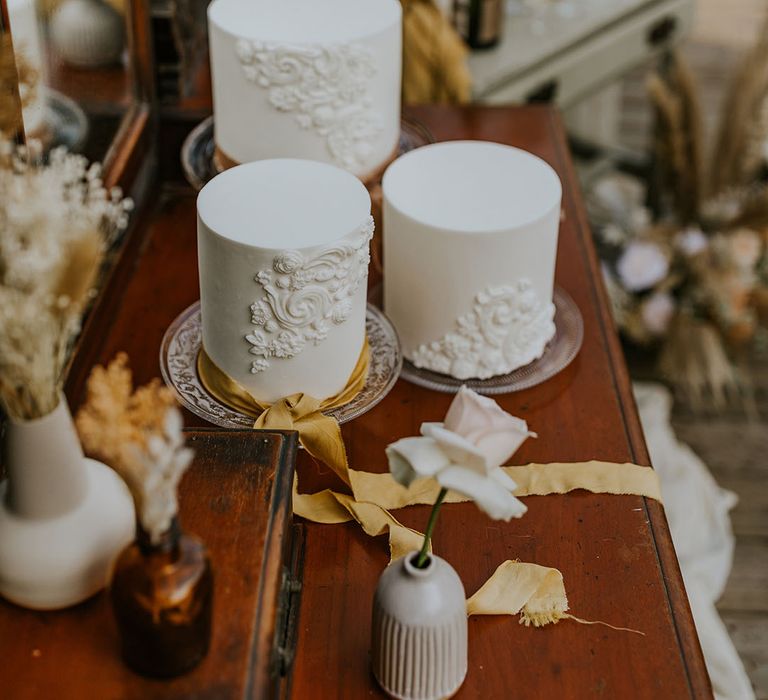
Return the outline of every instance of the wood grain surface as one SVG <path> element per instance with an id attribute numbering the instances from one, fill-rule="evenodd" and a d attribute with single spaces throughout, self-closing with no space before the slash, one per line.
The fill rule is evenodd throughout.
<path id="1" fill-rule="evenodd" d="M 121 663 L 117 633 L 107 594 L 101 593 L 77 607 L 58 612 L 34 612 L 0 601 L 0 697 L 6 700 L 154 700 L 244 698 L 275 684 L 271 677 L 272 647 L 282 573 L 282 562 L 290 537 L 290 493 L 296 449 L 295 434 L 202 429 L 188 432 L 188 443 L 196 452 L 194 463 L 182 481 L 180 493 L 182 528 L 203 538 L 211 555 L 215 580 L 213 637 L 208 657 L 189 674 L 172 681 L 147 680 L 135 674 Z"/>
<path id="2" fill-rule="evenodd" d="M 471 595 L 504 560 L 516 558 L 561 569 L 574 616 L 638 630 L 642 635 L 567 621 L 540 630 L 522 627 L 511 617 L 471 618 L 469 674 L 456 698 L 708 698 L 712 694 L 661 505 L 637 497 L 578 493 L 526 498 L 527 516 L 510 524 L 493 522 L 468 503 L 444 508 L 434 542 L 435 550 L 456 568 Z M 505 409 L 525 419 L 540 438 L 528 441 L 514 457 L 514 463 L 595 460 L 649 464 L 625 368 L 612 325 L 589 232 L 559 119 L 549 107 L 465 109 L 430 107 L 412 111 L 441 140 L 468 138 L 491 140 L 523 147 L 550 162 L 564 183 L 564 215 L 560 235 L 556 281 L 576 300 L 585 322 L 583 351 L 569 368 L 542 386 L 497 398 Z M 386 540 L 367 538 L 356 525 L 326 526 L 307 524 L 305 575 L 291 696 L 297 700 L 382 697 L 369 672 L 371 598 L 376 582 L 388 559 Z M 90 325 L 69 380 L 68 393 L 75 407 L 82 397 L 84 379 L 93 361 L 105 362 L 121 349 L 128 352 L 139 382 L 159 375 L 158 352 L 163 332 L 179 312 L 198 299 L 195 196 L 186 186 L 165 187 L 154 208 L 138 226 L 143 235 L 115 273 L 99 323 Z M 400 381 L 381 405 L 343 428 L 351 465 L 358 469 L 385 471 L 384 446 L 395 439 L 417 433 L 421 421 L 442 419 L 452 398 Z M 299 472 L 302 491 L 338 485 L 328 469 L 300 458 Z M 396 513 L 405 524 L 422 529 L 429 513 L 427 507 L 413 507 Z M 223 684 L 221 698 L 241 697 Z M 181 137 L 176 130 L 161 135 L 161 142 Z M 188 425 L 201 425 L 201 421 L 187 413 Z M 230 682 L 222 668 L 221 684 Z"/>

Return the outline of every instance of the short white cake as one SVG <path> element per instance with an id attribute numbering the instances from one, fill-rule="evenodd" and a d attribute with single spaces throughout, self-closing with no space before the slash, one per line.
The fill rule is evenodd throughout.
<path id="1" fill-rule="evenodd" d="M 419 367 L 462 379 L 484 379 L 507 373 L 540 357 L 554 333 L 553 285 L 560 213 L 561 185 L 556 173 L 544 161 L 524 151 L 492 142 L 462 142 L 439 143 L 412 151 L 394 162 L 384 174 L 384 309 L 399 333 L 405 357 Z"/>
<path id="2" fill-rule="evenodd" d="M 335 395 L 344 388 L 359 358 L 365 339 L 366 289 L 370 241 L 373 231 L 368 191 L 356 177 L 334 166 L 303 160 L 277 159 L 237 166 L 217 176 L 203 188 L 198 197 L 198 245 L 203 347 L 214 364 L 259 400 L 269 403 L 301 391 L 321 400 Z"/>
<path id="3" fill-rule="evenodd" d="M 238 164 L 266 158 L 294 157 L 321 161 L 337 165 L 363 178 L 390 160 L 399 140 L 401 72 L 401 8 L 399 0 L 213 0 L 208 9 L 209 38 L 215 121 L 215 142 L 225 159 Z"/>
<path id="4" fill-rule="evenodd" d="M 8 0 L 8 10 L 15 53 L 36 76 L 37 84 L 32 87 L 25 85 L 19 86 L 22 93 L 24 127 L 28 137 L 37 137 L 45 126 L 46 110 L 46 92 L 44 84 L 44 58 L 40 28 L 36 12 L 36 3 L 32 0 Z"/>

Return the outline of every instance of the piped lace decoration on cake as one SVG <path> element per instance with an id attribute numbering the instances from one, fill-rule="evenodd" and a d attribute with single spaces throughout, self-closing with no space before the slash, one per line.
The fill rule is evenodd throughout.
<path id="1" fill-rule="evenodd" d="M 490 286 L 475 296 L 472 311 L 459 317 L 454 330 L 439 340 L 419 346 L 412 355 L 412 361 L 415 366 L 450 375 L 459 379 L 484 379 L 508 373 L 540 357 L 555 332 L 554 316 L 555 308 L 552 303 L 542 303 L 528 279 L 520 279 L 516 285 Z"/>
<path id="2" fill-rule="evenodd" d="M 364 47 L 357 44 L 341 44 L 326 46 L 304 46 L 276 44 L 240 39 L 236 45 L 236 53 L 248 80 L 267 90 L 270 104 L 280 111 L 297 113 L 296 120 L 303 129 L 313 129 L 326 140 L 328 150 L 337 163 L 347 168 L 361 167 L 367 164 L 372 152 L 371 142 L 382 130 L 381 118 L 371 107 L 372 103 L 368 92 L 369 80 L 377 72 L 372 53 Z"/>
<path id="3" fill-rule="evenodd" d="M 284 251 L 274 258 L 271 268 L 259 271 L 254 278 L 266 295 L 250 306 L 252 324 L 257 328 L 244 337 L 251 346 L 249 352 L 258 357 L 251 363 L 251 373 L 256 374 L 269 368 L 271 359 L 289 359 L 301 353 L 308 343 L 319 345 L 327 336 L 330 329 L 345 322 L 352 312 L 352 298 L 367 277 L 369 261 L 369 245 L 374 229 L 374 220 L 370 217 L 354 237 L 336 245 L 311 258 L 307 258 L 298 250 Z"/>

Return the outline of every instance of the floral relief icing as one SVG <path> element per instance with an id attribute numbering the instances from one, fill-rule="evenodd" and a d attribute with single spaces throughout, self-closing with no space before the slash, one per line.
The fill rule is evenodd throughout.
<path id="1" fill-rule="evenodd" d="M 333 326 L 343 324 L 352 312 L 352 298 L 367 277 L 369 259 L 369 245 L 374 229 L 373 219 L 369 218 L 356 235 L 309 258 L 297 250 L 283 251 L 273 259 L 271 268 L 261 270 L 253 277 L 265 294 L 250 306 L 251 322 L 256 328 L 244 337 L 250 345 L 249 353 L 258 356 L 251 364 L 251 373 L 256 374 L 269 368 L 271 359 L 289 359 L 300 354 L 308 344 L 318 345 L 325 339 Z"/>
<path id="2" fill-rule="evenodd" d="M 381 119 L 372 108 L 372 102 L 368 93 L 370 80 L 377 70 L 371 52 L 359 44 L 342 44 L 322 46 L 301 46 L 240 39 L 236 45 L 236 53 L 248 80 L 267 90 L 270 104 L 280 111 L 295 113 L 297 122 L 303 129 L 312 129 L 325 140 L 329 152 L 338 164 L 348 168 L 363 166 L 371 155 L 371 142 L 383 129 Z"/>
<path id="3" fill-rule="evenodd" d="M 551 302 L 542 303 L 528 279 L 521 279 L 514 285 L 490 286 L 476 295 L 471 311 L 459 317 L 453 330 L 438 340 L 420 345 L 411 355 L 412 362 L 418 367 L 449 375 L 459 379 L 485 379 L 510 372 L 533 361 L 542 355 L 546 345 L 555 333 L 554 316 L 555 308 Z"/>

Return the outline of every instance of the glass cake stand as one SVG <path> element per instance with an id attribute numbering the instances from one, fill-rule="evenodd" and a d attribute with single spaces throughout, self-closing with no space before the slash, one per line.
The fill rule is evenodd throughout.
<path id="1" fill-rule="evenodd" d="M 238 412 L 222 403 L 208 392 L 200 380 L 197 369 L 197 359 L 201 344 L 201 318 L 199 300 L 180 314 L 166 330 L 160 349 L 160 366 L 163 379 L 168 386 L 175 390 L 182 405 L 198 416 L 219 427 L 240 429 L 253 427 L 254 419 Z M 402 357 L 398 337 L 394 328 L 380 309 L 368 304 L 366 316 L 366 330 L 370 348 L 370 362 L 368 374 L 364 388 L 351 402 L 325 413 L 341 424 L 352 420 L 367 412 L 383 400 L 397 381 L 402 365 Z"/>
<path id="2" fill-rule="evenodd" d="M 46 93 L 45 132 L 39 139 L 46 152 L 53 148 L 62 146 L 71 152 L 78 152 L 85 143 L 89 129 L 88 117 L 75 101 L 55 90 L 47 87 Z"/>
<path id="3" fill-rule="evenodd" d="M 220 172 L 214 161 L 215 146 L 214 137 L 214 116 L 207 118 L 191 131 L 185 140 L 181 152 L 181 161 L 185 176 L 192 187 L 199 191 L 210 180 Z M 426 127 L 418 122 L 402 117 L 401 122 L 401 130 L 397 156 L 402 155 L 421 146 L 433 143 L 434 139 Z"/>
<path id="4" fill-rule="evenodd" d="M 555 307 L 555 334 L 540 358 L 510 373 L 493 377 L 485 380 L 473 379 L 462 380 L 415 366 L 408 359 L 404 360 L 401 376 L 409 382 L 429 389 L 446 393 L 456 393 L 463 384 L 480 394 L 490 395 L 514 392 L 533 387 L 546 381 L 567 367 L 577 355 L 582 345 L 584 331 L 581 313 L 572 298 L 562 288 L 555 286 L 553 300 Z"/>

